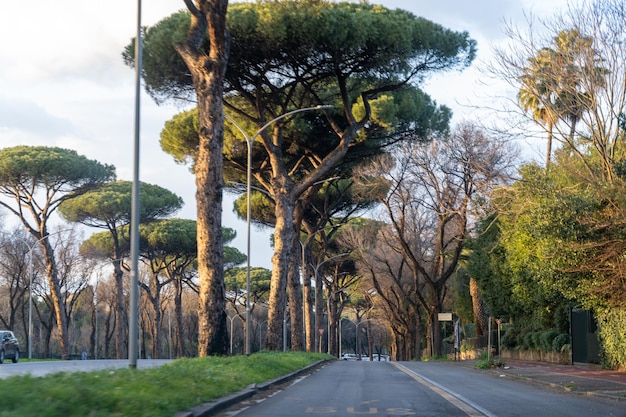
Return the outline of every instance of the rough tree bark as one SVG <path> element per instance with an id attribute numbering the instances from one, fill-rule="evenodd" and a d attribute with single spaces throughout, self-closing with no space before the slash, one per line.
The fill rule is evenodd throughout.
<path id="1" fill-rule="evenodd" d="M 222 167 L 223 133 L 224 116 L 223 109 L 223 82 L 228 56 L 228 39 L 225 24 L 228 0 L 184 0 L 191 15 L 191 23 L 186 42 L 176 45 L 176 49 L 190 71 L 197 96 L 199 119 L 199 148 L 194 172 L 196 177 L 197 227 L 199 290 L 199 304 L 198 319 L 199 323 L 198 350 L 199 356 L 227 353 L 228 347 L 223 270 L 223 248 L 221 215 L 222 211 L 223 189 Z M 207 34 L 210 44 L 210 50 L 206 54 L 202 45 Z"/>
<path id="2" fill-rule="evenodd" d="M 488 315 L 487 315 L 484 303 L 480 295 L 480 290 L 476 281 L 474 278 L 470 278 L 469 286 L 473 309 L 474 318 L 476 334 L 477 337 L 486 335 L 487 331 Z"/>

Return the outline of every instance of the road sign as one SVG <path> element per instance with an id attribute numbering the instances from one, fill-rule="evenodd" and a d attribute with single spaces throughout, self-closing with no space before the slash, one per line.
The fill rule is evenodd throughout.
<path id="1" fill-rule="evenodd" d="M 438 313 L 438 321 L 452 321 L 452 313 Z"/>

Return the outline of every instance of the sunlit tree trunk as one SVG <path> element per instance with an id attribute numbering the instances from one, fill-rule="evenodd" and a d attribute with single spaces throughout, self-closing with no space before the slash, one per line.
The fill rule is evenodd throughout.
<path id="1" fill-rule="evenodd" d="M 288 289 L 291 330 L 291 350 L 296 351 L 303 351 L 304 347 L 303 330 L 304 332 L 303 320 L 302 288 L 299 271 L 299 264 L 297 261 L 299 252 L 299 238 L 298 233 L 294 233 L 292 243 L 293 260 L 289 264 L 289 274 Z"/>
<path id="2" fill-rule="evenodd" d="M 480 292 L 478 284 L 474 278 L 470 278 L 469 287 L 472 300 L 473 311 L 476 333 L 477 337 L 483 336 L 487 334 L 487 324 L 488 316 L 486 312 L 483 300 L 480 296 Z"/>
<path id="3" fill-rule="evenodd" d="M 54 307 L 54 311 L 56 320 L 62 359 L 69 359 L 70 350 L 68 332 L 68 321 L 66 312 L 64 307 L 65 305 L 62 295 L 61 289 L 57 275 L 56 260 L 50 244 L 46 238 L 40 240 L 43 253 L 46 260 L 46 275 L 48 282 L 50 292 L 50 296 Z M 47 237 L 47 234 L 42 234 L 42 236 Z"/>
<path id="4" fill-rule="evenodd" d="M 225 294 L 223 274 L 222 206 L 223 172 L 223 82 L 228 56 L 228 38 L 225 27 L 226 13 L 228 4 L 228 0 L 196 0 L 195 4 L 190 0 L 184 0 L 191 15 L 191 23 L 186 42 L 176 45 L 176 49 L 190 71 L 194 87 L 196 91 L 199 120 L 199 145 L 194 171 L 196 178 L 197 226 L 199 293 L 198 324 L 199 328 L 198 343 L 198 356 L 205 356 L 213 354 L 226 354 L 228 350 L 228 340 L 225 305 Z M 203 42 L 208 36 L 210 47 L 208 53 L 204 50 Z"/>
<path id="5" fill-rule="evenodd" d="M 286 291 L 289 268 L 289 263 L 292 256 L 293 240 L 295 231 L 292 222 L 294 210 L 293 205 L 288 202 L 286 198 L 279 196 L 276 202 L 276 224 L 274 236 L 275 251 L 272 260 L 272 270 L 268 316 L 268 330 L 266 338 L 266 347 L 270 350 L 281 350 L 283 347 L 283 322 L 286 305 Z"/>

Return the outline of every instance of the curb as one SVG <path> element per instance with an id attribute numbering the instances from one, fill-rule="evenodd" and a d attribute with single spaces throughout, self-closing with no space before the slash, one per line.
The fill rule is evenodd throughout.
<path id="1" fill-rule="evenodd" d="M 240 391 L 218 399 L 217 401 L 208 402 L 185 411 L 178 412 L 172 417 L 208 417 L 235 404 L 251 397 L 258 393 L 277 385 L 280 385 L 296 377 L 313 369 L 326 362 L 330 361 L 330 359 L 321 360 L 296 371 L 263 383 L 253 384 Z"/>

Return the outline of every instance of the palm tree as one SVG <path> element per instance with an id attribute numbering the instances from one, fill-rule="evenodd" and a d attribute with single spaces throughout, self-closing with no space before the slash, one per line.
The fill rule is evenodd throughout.
<path id="1" fill-rule="evenodd" d="M 592 49 L 593 39 L 589 37 L 585 37 L 577 30 L 563 30 L 553 39 L 555 48 L 544 47 L 538 51 L 536 56 L 529 58 L 529 65 L 523 70 L 523 74 L 519 78 L 522 87 L 518 93 L 518 99 L 524 111 L 531 112 L 534 120 L 545 126 L 548 136 L 548 141 L 546 159 L 546 167 L 550 164 L 553 133 L 553 129 L 559 120 L 566 121 L 570 128 L 568 136 L 563 135 L 563 141 L 568 143 L 572 147 L 576 147 L 574 142 L 577 123 L 592 103 L 592 96 L 584 87 L 584 80 L 595 79 L 594 85 L 598 83 L 604 70 L 596 65 L 596 55 Z"/>
<path id="2" fill-rule="evenodd" d="M 551 78 L 549 75 L 552 71 L 552 58 L 554 51 L 549 48 L 543 48 L 538 52 L 537 56 L 529 59 L 529 66 L 524 69 L 524 74 L 520 77 L 521 87 L 518 93 L 518 99 L 525 112 L 530 112 L 534 120 L 545 127 L 547 133 L 546 168 L 550 164 L 552 149 L 553 129 L 555 124 L 558 120 L 558 115 L 556 111 L 556 96 L 552 87 L 551 89 Z"/>

